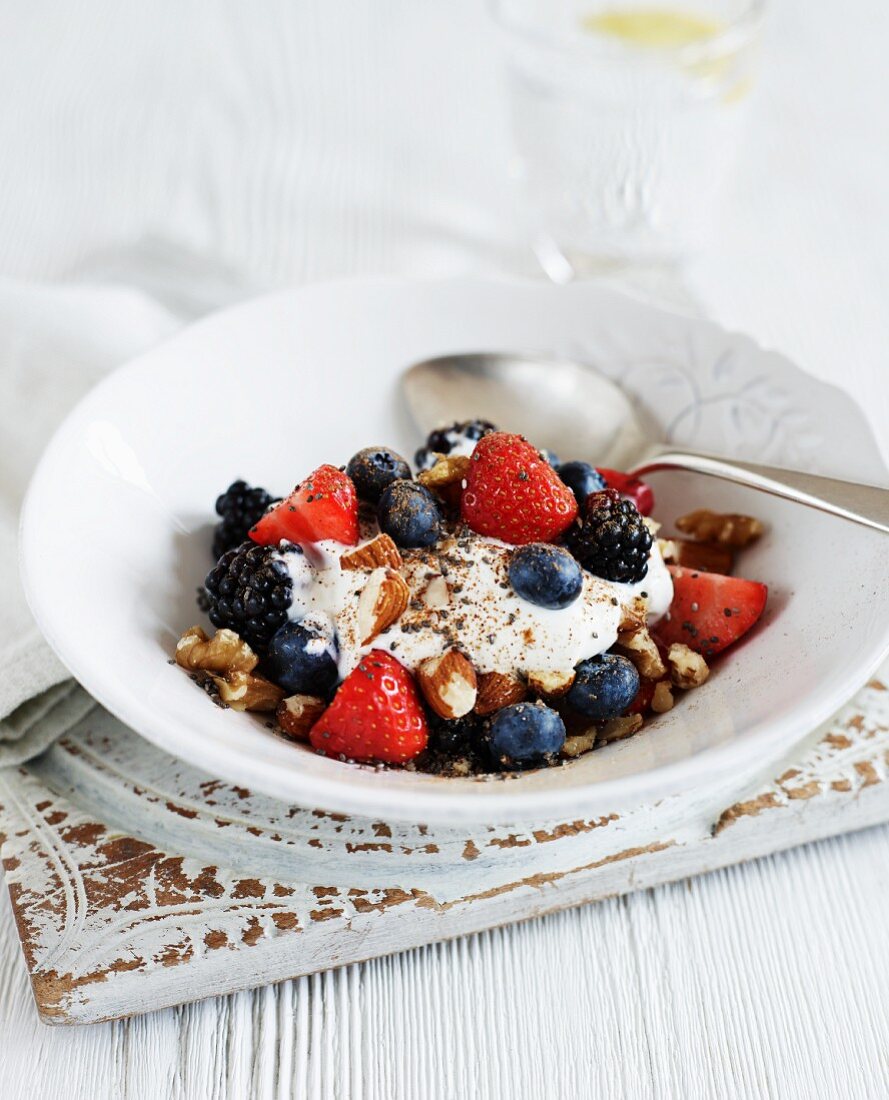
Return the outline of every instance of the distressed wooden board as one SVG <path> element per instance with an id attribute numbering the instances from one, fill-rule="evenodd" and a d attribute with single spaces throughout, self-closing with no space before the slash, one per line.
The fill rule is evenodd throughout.
<path id="1" fill-rule="evenodd" d="M 47 1023 L 83 1023 L 137 1013 L 350 963 L 696 874 L 822 837 L 889 820 L 889 699 L 885 670 L 805 746 L 774 782 L 729 802 L 678 797 L 632 811 L 518 829 L 434 830 L 421 825 L 393 825 L 289 807 L 220 782 L 165 756 L 98 709 L 50 752 L 27 767 L 0 772 L 0 852 L 38 1012 Z"/>

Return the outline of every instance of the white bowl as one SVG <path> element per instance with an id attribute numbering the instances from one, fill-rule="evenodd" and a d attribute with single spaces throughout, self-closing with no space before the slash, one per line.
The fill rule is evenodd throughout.
<path id="1" fill-rule="evenodd" d="M 35 473 L 24 510 L 21 541 L 23 575 L 32 610 L 50 642 L 76 678 L 106 707 L 154 743 L 215 775 L 298 804 L 357 814 L 440 823 L 513 821 L 589 815 L 698 787 L 755 778 L 847 699 L 875 668 L 889 646 L 885 536 L 762 496 L 682 474 L 657 479 L 658 517 L 666 521 L 696 505 L 748 511 L 768 521 L 769 534 L 743 557 L 741 572 L 770 584 L 770 601 L 761 625 L 718 663 L 709 682 L 635 736 L 561 767 L 502 777 L 457 780 L 342 763 L 279 739 L 258 717 L 220 710 L 168 659 L 182 630 L 200 619 L 193 596 L 209 567 L 214 497 L 236 476 L 282 493 L 320 462 L 342 463 L 363 444 L 389 442 L 409 455 L 419 442 L 397 393 L 398 373 L 412 361 L 456 350 L 534 350 L 586 360 L 620 381 L 670 439 L 726 453 L 880 481 L 886 473 L 864 419 L 846 395 L 805 375 L 781 357 L 706 322 L 672 315 L 592 287 L 462 280 L 442 283 L 349 282 L 278 293 L 214 316 L 114 373 L 80 403 L 56 434 Z"/>

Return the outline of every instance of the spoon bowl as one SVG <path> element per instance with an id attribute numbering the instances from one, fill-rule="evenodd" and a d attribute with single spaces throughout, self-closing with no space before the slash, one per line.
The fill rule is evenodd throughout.
<path id="1" fill-rule="evenodd" d="M 565 458 L 584 458 L 604 467 L 621 469 L 638 476 L 659 470 L 686 470 L 753 488 L 889 534 L 889 489 L 749 462 L 731 461 L 698 451 L 678 450 L 661 441 L 652 424 L 634 407 L 619 386 L 589 366 L 569 360 L 519 354 L 486 352 L 443 355 L 416 363 L 402 374 L 402 389 L 414 420 L 424 434 L 440 425 L 481 416 L 504 425 Z"/>
<path id="2" fill-rule="evenodd" d="M 655 428 L 633 406 L 624 391 L 595 370 L 574 361 L 522 354 L 479 353 L 446 355 L 425 360 L 407 368 L 402 379 L 403 392 L 414 420 L 423 434 L 443 424 L 480 417 L 505 425 L 565 458 L 593 455 L 601 465 L 620 469 L 635 463 L 655 436 Z"/>

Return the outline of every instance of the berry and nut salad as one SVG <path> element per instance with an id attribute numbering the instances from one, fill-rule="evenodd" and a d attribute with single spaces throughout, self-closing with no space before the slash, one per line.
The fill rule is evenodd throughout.
<path id="1" fill-rule="evenodd" d="M 651 487 L 620 472 L 559 458 L 480 419 L 433 431 L 415 459 L 416 476 L 405 459 L 387 447 L 365 447 L 343 467 L 322 464 L 282 499 L 237 480 L 218 498 L 213 554 L 218 558 L 199 596 L 216 634 L 192 626 L 177 643 L 176 658 L 222 707 L 273 713 L 279 733 L 336 759 L 405 766 L 448 775 L 469 775 L 554 765 L 638 732 L 648 716 L 669 711 L 680 693 L 706 681 L 709 661 L 745 634 L 763 613 L 766 585 L 731 575 L 735 553 L 759 537 L 763 526 L 752 517 L 697 510 L 675 521 L 682 537 L 659 539 Z"/>

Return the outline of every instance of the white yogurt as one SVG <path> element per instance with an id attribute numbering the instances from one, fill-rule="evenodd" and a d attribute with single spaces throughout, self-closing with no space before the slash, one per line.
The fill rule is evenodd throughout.
<path id="1" fill-rule="evenodd" d="M 478 439 L 470 438 L 453 427 L 443 434 L 449 445 L 448 456 L 460 456 L 471 457 L 477 443 Z M 423 462 L 417 469 L 421 470 L 431 468 L 435 462 L 434 452 L 429 451 Z"/>
<path id="2" fill-rule="evenodd" d="M 507 567 L 513 547 L 497 540 L 470 533 L 424 550 L 403 550 L 401 573 L 411 590 L 411 603 L 396 623 L 369 643 L 361 645 L 357 619 L 358 598 L 371 572 L 340 569 L 340 557 L 348 548 L 331 541 L 315 544 L 302 553 L 281 554 L 293 580 L 293 600 L 289 614 L 292 620 L 308 619 L 323 630 L 323 647 L 332 646 L 335 634 L 340 675 L 345 677 L 372 648 L 388 651 L 409 669 L 455 645 L 461 649 L 478 672 L 567 671 L 583 660 L 608 650 L 616 640 L 623 606 L 639 595 L 647 602 L 650 623 L 664 615 L 672 599 L 672 580 L 655 542 L 651 552 L 647 576 L 636 585 L 614 584 L 584 573 L 581 595 L 567 608 L 556 610 L 539 607 L 517 596 L 508 582 Z"/>

